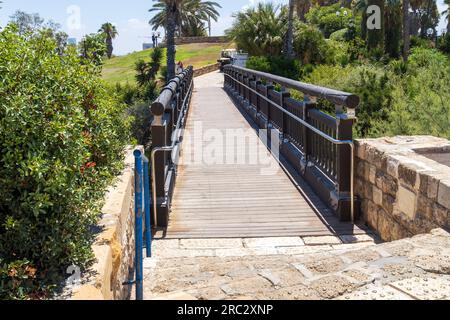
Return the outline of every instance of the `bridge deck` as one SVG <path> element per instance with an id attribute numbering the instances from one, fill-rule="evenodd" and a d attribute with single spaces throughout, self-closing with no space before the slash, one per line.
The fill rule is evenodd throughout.
<path id="1" fill-rule="evenodd" d="M 253 128 L 223 89 L 223 75 L 219 73 L 212 73 L 195 79 L 195 90 L 186 129 L 193 138 L 185 138 L 177 183 L 174 194 L 169 226 L 165 238 L 220 238 L 243 237 L 310 236 L 363 233 L 363 230 L 350 224 L 340 223 L 301 180 L 289 177 L 276 160 L 270 153 Z M 199 163 L 188 163 L 188 159 L 193 160 L 195 155 L 214 156 L 220 158 L 237 159 L 243 152 L 248 152 L 248 158 L 256 155 L 261 159 L 258 163 L 232 164 L 210 161 Z M 225 148 L 231 139 L 225 140 L 226 132 L 235 129 L 245 130 L 255 143 L 256 147 L 249 152 L 245 140 L 240 139 L 235 140 L 236 148 Z M 200 121 L 204 137 L 193 133 L 200 130 Z"/>

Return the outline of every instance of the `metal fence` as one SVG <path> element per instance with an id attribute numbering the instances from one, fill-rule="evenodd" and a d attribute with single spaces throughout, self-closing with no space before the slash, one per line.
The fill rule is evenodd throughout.
<path id="1" fill-rule="evenodd" d="M 356 212 L 355 205 L 353 173 L 354 169 L 354 159 L 353 126 L 355 122 L 355 110 L 359 104 L 359 97 L 348 93 L 312 85 L 265 73 L 230 65 L 224 68 L 225 82 L 225 89 L 238 100 L 261 129 L 278 129 L 281 139 L 281 153 L 289 162 L 310 184 L 321 198 L 334 210 L 341 220 L 345 221 L 354 220 Z M 335 105 L 335 115 L 332 116 L 320 110 L 317 102 L 322 99 Z M 291 96 L 291 91 L 296 91 L 304 96 L 302 101 L 296 99 Z"/>
<path id="2" fill-rule="evenodd" d="M 167 227 L 168 223 L 171 201 L 176 180 L 177 162 L 180 152 L 180 142 L 183 132 L 182 130 L 185 126 L 194 85 L 193 78 L 194 71 L 192 65 L 173 79 L 163 88 L 159 97 L 151 106 L 151 111 L 154 117 L 151 127 L 152 137 L 152 148 L 151 157 L 152 179 L 153 225 L 162 228 Z"/>

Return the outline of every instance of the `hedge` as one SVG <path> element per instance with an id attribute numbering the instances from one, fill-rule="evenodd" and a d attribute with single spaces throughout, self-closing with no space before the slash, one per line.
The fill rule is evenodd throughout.
<path id="1" fill-rule="evenodd" d="M 92 261 L 91 245 L 93 236 L 93 228 L 99 217 L 102 198 L 113 177 L 120 171 L 124 147 L 129 140 L 129 120 L 124 112 L 125 108 L 100 80 L 100 69 L 79 57 L 76 48 L 69 47 L 63 54 L 57 52 L 55 41 L 46 33 L 19 35 L 13 27 L 7 27 L 0 34 L 0 299 L 14 299 L 47 297 L 56 284 L 60 282 L 69 266 L 76 265 L 85 270 Z"/>

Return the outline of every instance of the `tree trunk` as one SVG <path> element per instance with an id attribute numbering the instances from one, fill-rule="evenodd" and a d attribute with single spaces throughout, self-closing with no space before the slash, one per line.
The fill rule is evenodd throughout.
<path id="1" fill-rule="evenodd" d="M 294 54 L 293 49 L 293 28 L 294 10 L 295 6 L 294 4 L 294 0 L 289 0 L 289 11 L 288 28 L 286 41 L 285 56 L 288 58 L 293 58 Z"/>
<path id="2" fill-rule="evenodd" d="M 374 14 L 368 16 L 366 21 L 370 24 L 369 19 L 376 21 L 380 18 L 380 26 L 375 28 L 367 28 L 367 45 L 369 50 L 380 48 L 384 48 L 384 11 L 384 0 L 368 0 L 368 6 L 374 5 L 380 7 L 380 16 L 378 17 Z"/>
<path id="3" fill-rule="evenodd" d="M 175 77 L 175 69 L 176 61 L 175 63 L 176 54 L 175 43 L 176 21 L 176 4 L 172 1 L 167 1 L 167 40 L 166 38 L 167 45 L 167 82 Z"/>
<path id="4" fill-rule="evenodd" d="M 110 60 L 112 57 L 113 49 L 112 38 L 108 36 L 106 40 L 107 48 L 107 55 Z"/>
<path id="5" fill-rule="evenodd" d="M 403 60 L 406 61 L 408 60 L 410 48 L 410 21 L 409 8 L 410 4 L 409 0 L 403 0 L 403 9 L 402 7 L 403 15 Z"/>
<path id="6" fill-rule="evenodd" d="M 211 30 L 211 16 L 208 16 L 208 25 L 209 33 L 209 37 L 211 37 L 211 33 L 212 35 Z"/>
<path id="7" fill-rule="evenodd" d="M 448 15 L 447 18 L 448 22 L 447 23 L 447 33 L 450 33 L 450 4 L 447 10 L 449 10 L 447 14 Z"/>
<path id="8" fill-rule="evenodd" d="M 311 7 L 311 0 L 296 0 L 295 6 L 296 6 L 297 15 L 301 22 L 306 22 L 306 15 L 309 11 Z"/>

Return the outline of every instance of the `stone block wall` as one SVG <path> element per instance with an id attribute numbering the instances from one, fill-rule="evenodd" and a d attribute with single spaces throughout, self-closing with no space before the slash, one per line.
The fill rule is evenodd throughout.
<path id="1" fill-rule="evenodd" d="M 188 44 L 199 43 L 226 43 L 230 41 L 227 37 L 223 36 L 217 36 L 211 37 L 205 36 L 207 37 L 180 37 L 175 39 L 175 44 L 178 45 Z"/>
<path id="2" fill-rule="evenodd" d="M 135 250 L 134 177 L 134 158 L 133 154 L 134 148 L 129 147 L 126 152 L 125 164 L 125 168 L 115 183 L 109 190 L 105 198 L 105 203 L 102 210 L 103 215 L 98 225 L 100 231 L 93 246 L 96 262 L 89 272 L 89 279 L 81 279 L 83 283 L 80 287 L 74 289 L 70 295 L 72 300 L 118 300 L 129 299 L 131 292 L 131 286 L 122 284 L 133 279 Z M 88 278 L 88 274 L 82 276 Z"/>
<path id="3" fill-rule="evenodd" d="M 196 77 L 212 72 L 216 71 L 220 69 L 220 63 L 215 63 L 217 64 L 213 64 L 202 67 L 194 70 L 194 77 Z"/>
<path id="4" fill-rule="evenodd" d="M 450 227 L 450 167 L 435 161 L 421 154 L 420 150 L 450 150 L 450 144 L 448 140 L 425 136 L 416 136 L 412 137 L 401 137 L 359 140 L 355 143 L 357 148 L 355 191 L 361 200 L 363 219 L 370 227 L 377 232 L 384 241 L 393 241 L 420 234 L 429 232 L 435 228 L 441 227 L 446 228 Z"/>

